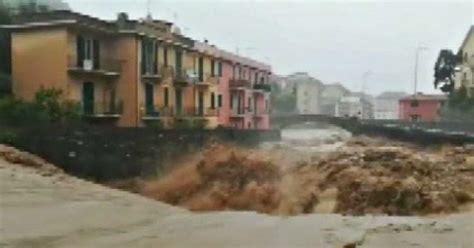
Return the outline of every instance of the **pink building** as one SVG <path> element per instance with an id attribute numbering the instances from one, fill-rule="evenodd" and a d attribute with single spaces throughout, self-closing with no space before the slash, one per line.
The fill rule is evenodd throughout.
<path id="1" fill-rule="evenodd" d="M 440 117 L 440 110 L 447 98 L 443 95 L 427 95 L 419 94 L 406 97 L 399 100 L 399 116 L 401 120 L 412 121 L 426 121 L 430 122 L 434 121 L 438 121 Z"/>
<path id="2" fill-rule="evenodd" d="M 270 129 L 269 115 L 270 101 L 270 92 L 269 77 L 271 68 L 267 65 L 223 51 L 220 54 L 222 62 L 222 67 L 223 72 L 219 87 L 219 91 L 222 96 L 222 105 L 219 110 L 219 123 L 221 126 L 232 127 L 242 129 Z"/>

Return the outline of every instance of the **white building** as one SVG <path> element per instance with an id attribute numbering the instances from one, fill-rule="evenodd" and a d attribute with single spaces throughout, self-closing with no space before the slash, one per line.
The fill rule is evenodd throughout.
<path id="1" fill-rule="evenodd" d="M 290 85 L 294 85 L 296 96 L 296 109 L 299 114 L 321 114 L 321 110 L 320 103 L 322 87 L 323 84 L 318 80 L 310 76 L 306 73 L 296 73 L 291 75 L 287 78 Z"/>
<path id="2" fill-rule="evenodd" d="M 408 95 L 403 92 L 384 92 L 376 97 L 374 103 L 374 119 L 383 120 L 394 120 L 399 119 L 399 100 Z"/>
<path id="3" fill-rule="evenodd" d="M 340 117 L 355 117 L 361 119 L 373 119 L 373 107 L 371 103 L 367 100 L 361 97 L 357 96 L 344 96 L 337 102 L 335 110 L 336 113 L 335 116 Z"/>
<path id="4" fill-rule="evenodd" d="M 343 97 L 348 96 L 352 93 L 342 85 L 339 83 L 333 83 L 335 84 L 330 84 L 324 85 L 321 94 L 321 110 L 322 114 L 333 116 L 337 115 L 336 114 L 336 106 L 337 104 Z"/>

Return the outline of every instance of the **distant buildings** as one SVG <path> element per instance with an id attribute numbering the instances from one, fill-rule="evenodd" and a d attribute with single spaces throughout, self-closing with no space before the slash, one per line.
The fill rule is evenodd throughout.
<path id="1" fill-rule="evenodd" d="M 461 57 L 461 61 L 459 65 L 459 70 L 455 76 L 455 89 L 457 90 L 463 86 L 466 88 L 468 96 L 474 97 L 474 25 L 470 27 L 470 28 L 458 52 Z"/>
<path id="2" fill-rule="evenodd" d="M 342 85 L 339 83 L 333 83 L 335 84 L 330 84 L 324 85 L 324 88 L 322 89 L 321 96 L 321 113 L 326 115 L 335 116 L 336 116 L 336 108 L 337 104 L 343 97 L 348 96 L 352 93 Z"/>
<path id="3" fill-rule="evenodd" d="M 290 85 L 294 85 L 296 97 L 296 109 L 297 113 L 302 114 L 321 114 L 321 109 L 320 105 L 321 97 L 321 92 L 323 88 L 323 84 L 318 80 L 310 76 L 306 73 L 296 73 L 287 77 L 287 81 L 289 81 Z"/>
<path id="4" fill-rule="evenodd" d="M 408 95 L 403 92 L 383 92 L 374 99 L 374 119 L 383 120 L 394 120 L 399 119 L 399 100 Z"/>
<path id="5" fill-rule="evenodd" d="M 428 95 L 418 94 L 405 97 L 399 100 L 399 116 L 401 120 L 410 121 L 426 121 L 430 122 L 434 121 L 438 121 L 440 117 L 440 111 L 446 100 L 446 96 L 442 95 Z"/>
<path id="6" fill-rule="evenodd" d="M 367 99 L 363 97 L 357 96 L 343 96 L 337 103 L 335 109 L 335 116 L 340 117 L 353 117 L 361 119 L 373 119 L 373 106 L 371 102 Z"/>

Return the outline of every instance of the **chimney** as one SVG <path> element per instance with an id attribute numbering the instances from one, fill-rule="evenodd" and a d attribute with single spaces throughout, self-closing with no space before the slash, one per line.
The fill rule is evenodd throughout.
<path id="1" fill-rule="evenodd" d="M 116 22 L 118 26 L 120 29 L 124 29 L 126 27 L 126 23 L 128 20 L 128 14 L 124 12 L 120 12 L 119 14 L 118 12 L 117 18 L 117 22 Z"/>

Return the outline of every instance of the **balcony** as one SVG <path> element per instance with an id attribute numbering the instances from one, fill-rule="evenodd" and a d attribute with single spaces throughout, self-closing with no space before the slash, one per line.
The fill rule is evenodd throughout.
<path id="1" fill-rule="evenodd" d="M 231 118 L 244 118 L 244 117 L 246 114 L 246 108 L 232 108 L 230 112 L 231 112 L 230 115 Z"/>
<path id="2" fill-rule="evenodd" d="M 205 73 L 207 74 L 204 74 L 203 81 L 199 80 L 199 79 L 195 81 L 195 85 L 200 86 L 206 86 L 217 85 L 219 82 L 219 77 L 215 76 L 213 76 L 209 73 Z"/>
<path id="3" fill-rule="evenodd" d="M 268 115 L 268 111 L 265 111 L 267 110 L 256 108 L 258 109 L 255 109 L 253 114 L 254 118 L 261 118 L 267 115 Z"/>
<path id="4" fill-rule="evenodd" d="M 83 102 L 82 105 L 83 111 L 83 115 L 88 118 L 119 118 L 121 115 L 123 110 L 123 106 L 122 101 L 113 101 L 115 102 L 107 101 L 97 101 L 93 102 Z"/>
<path id="5" fill-rule="evenodd" d="M 157 70 L 159 69 L 154 67 L 157 65 L 149 63 L 151 64 L 149 64 L 141 65 L 141 70 L 142 80 L 147 82 L 156 83 L 161 82 L 162 77 L 162 73 L 159 72 L 162 70 Z"/>
<path id="6" fill-rule="evenodd" d="M 251 87 L 251 84 L 249 80 L 243 79 L 231 79 L 230 82 L 230 88 L 236 90 L 243 90 Z"/>
<path id="7" fill-rule="evenodd" d="M 150 120 L 158 120 L 163 118 L 172 117 L 173 115 L 173 108 L 169 107 L 164 107 L 156 105 L 151 108 L 145 110 L 145 115 L 141 118 L 145 121 Z"/>
<path id="8" fill-rule="evenodd" d="M 196 75 L 193 73 L 184 69 L 180 70 L 177 70 L 174 79 L 174 84 L 177 86 L 186 86 L 196 81 Z"/>
<path id="9" fill-rule="evenodd" d="M 177 117 L 186 118 L 198 118 L 213 117 L 217 117 L 218 115 L 218 109 L 216 108 L 205 108 L 199 109 L 195 107 L 187 107 L 189 108 L 184 108 L 180 111 L 176 111 L 176 115 Z"/>
<path id="10" fill-rule="evenodd" d="M 255 92 L 260 93 L 266 93 L 271 92 L 271 85 L 269 84 L 254 84 L 253 88 Z"/>
<path id="11" fill-rule="evenodd" d="M 122 61 L 109 57 L 101 57 L 99 65 L 92 60 L 86 60 L 82 61 L 82 64 L 79 64 L 75 55 L 69 55 L 67 58 L 68 72 L 73 75 L 88 75 L 97 76 L 101 77 L 114 78 L 119 76 L 122 70 L 122 64 L 121 66 Z"/>

